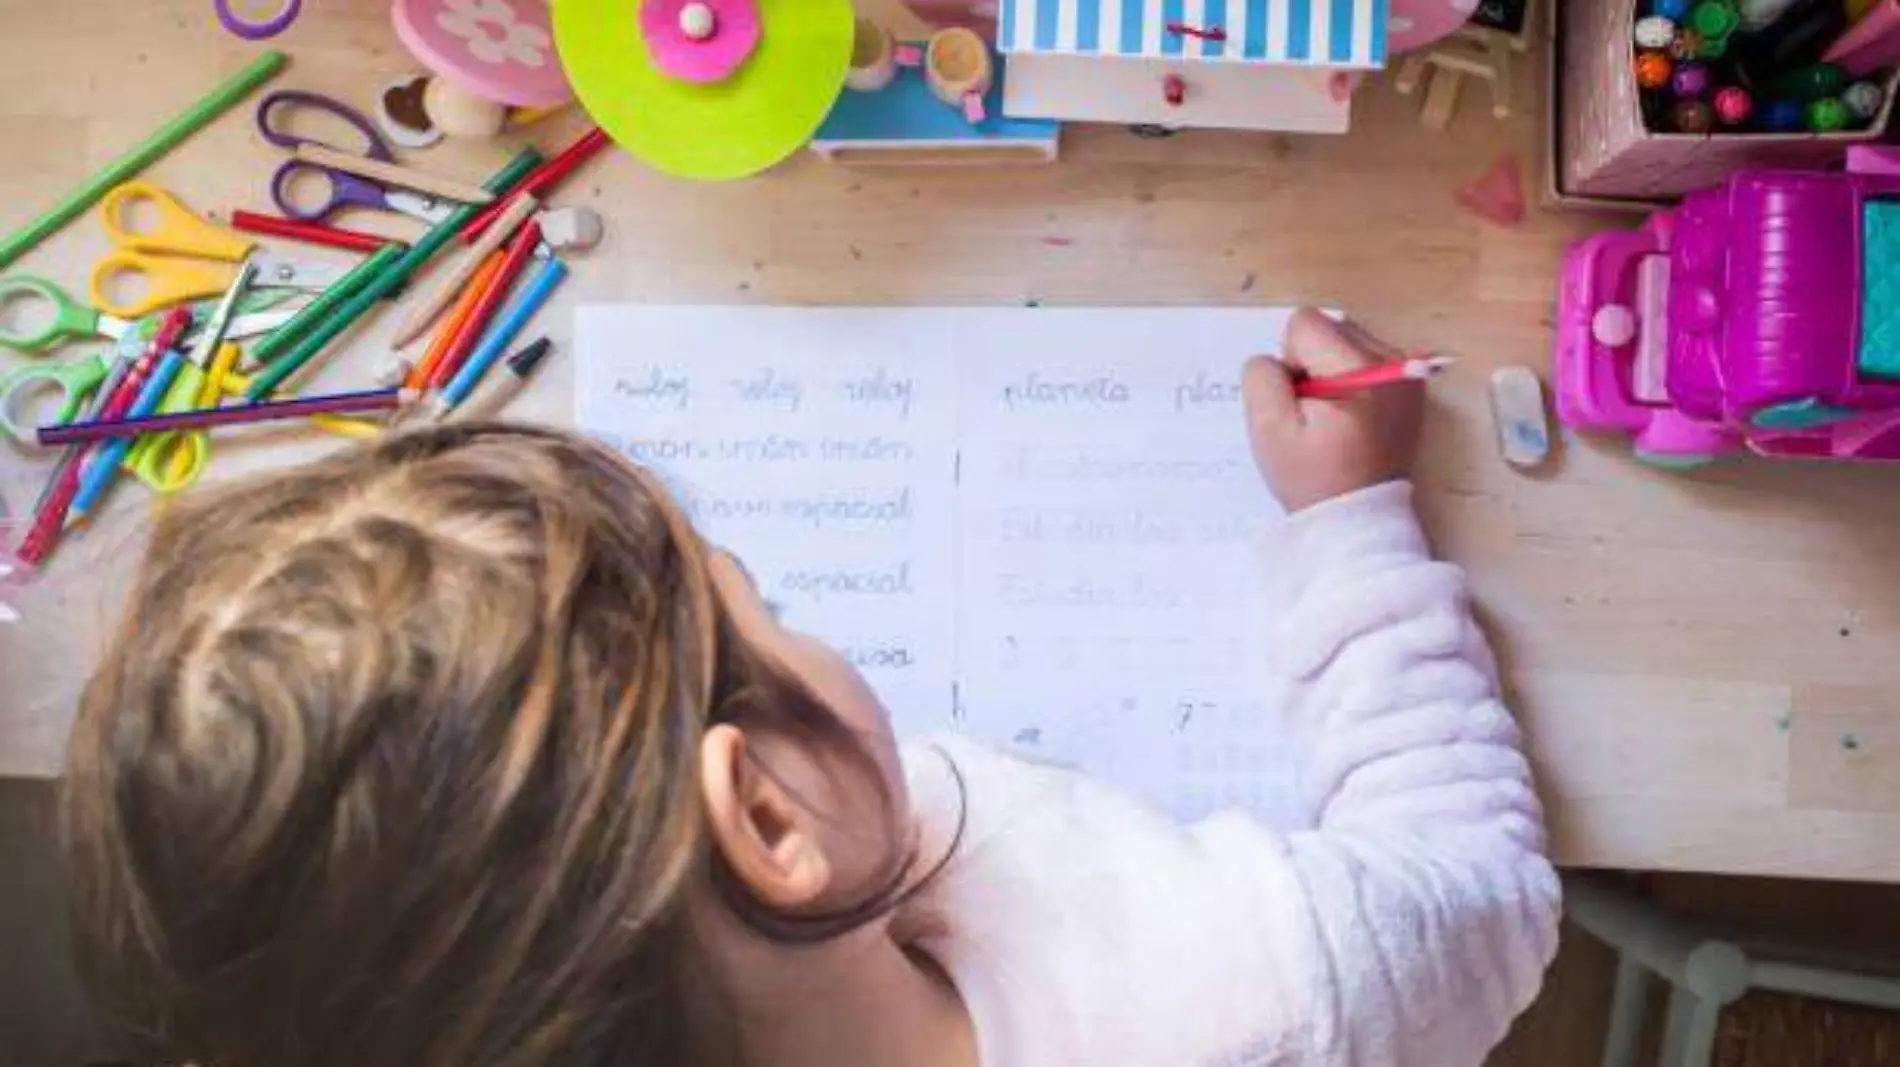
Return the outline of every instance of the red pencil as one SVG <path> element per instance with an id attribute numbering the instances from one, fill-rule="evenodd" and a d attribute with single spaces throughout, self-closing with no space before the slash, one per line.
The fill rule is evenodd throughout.
<path id="1" fill-rule="evenodd" d="M 431 388 L 442 389 L 451 381 L 474 346 L 541 242 L 541 229 L 538 221 L 530 220 L 521 229 L 510 246 L 499 270 L 473 306 L 453 341 L 431 375 L 429 382 Z"/>
<path id="2" fill-rule="evenodd" d="M 66 465 L 58 483 L 49 492 L 16 554 L 21 561 L 34 565 L 41 564 L 57 542 L 73 502 L 79 492 L 87 464 L 83 452 Z M 175 308 L 164 320 L 151 341 L 123 377 L 117 389 L 100 410 L 98 417 L 103 420 L 121 420 L 136 400 L 158 359 L 173 347 L 192 322 L 191 312 L 183 308 Z"/>
<path id="3" fill-rule="evenodd" d="M 1380 364 L 1341 374 L 1323 377 L 1301 376 L 1295 382 L 1296 395 L 1305 399 L 1341 399 L 1367 389 L 1412 381 L 1423 381 L 1434 377 L 1455 362 L 1455 357 L 1421 357 Z"/>
<path id="4" fill-rule="evenodd" d="M 371 234 L 314 223 L 239 210 L 232 213 L 231 220 L 233 227 L 241 231 L 283 237 L 312 244 L 364 252 L 376 252 L 386 245 L 401 242 Z"/>
<path id="5" fill-rule="evenodd" d="M 598 127 L 594 127 L 553 158 L 546 161 L 533 171 L 506 197 L 496 198 L 458 233 L 459 238 L 464 244 L 472 243 L 500 216 L 508 200 L 525 193 L 546 200 L 548 192 L 609 143 L 609 137 Z"/>

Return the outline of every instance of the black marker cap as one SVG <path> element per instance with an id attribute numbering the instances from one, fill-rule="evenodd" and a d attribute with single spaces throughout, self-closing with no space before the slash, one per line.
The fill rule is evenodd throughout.
<path id="1" fill-rule="evenodd" d="M 532 342 L 506 359 L 506 366 L 509 372 L 519 378 L 525 378 L 532 374 L 536 366 L 552 350 L 552 341 L 544 336 Z"/>
<path id="2" fill-rule="evenodd" d="M 1832 0 L 1797 0 L 1779 19 L 1758 31 L 1737 34 L 1731 43 L 1730 54 L 1757 84 L 1768 82 L 1797 69 L 1816 63 L 1831 44 L 1845 32 L 1849 22 L 1844 6 Z"/>

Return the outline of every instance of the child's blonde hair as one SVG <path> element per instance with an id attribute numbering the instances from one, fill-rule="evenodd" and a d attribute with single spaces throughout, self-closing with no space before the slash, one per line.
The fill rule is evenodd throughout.
<path id="1" fill-rule="evenodd" d="M 301 468 L 185 499 L 160 520 L 120 631 L 85 694 L 69 752 L 64 815 L 82 963 L 108 1010 L 164 1052 L 212 1067 L 491 1067 L 722 1062 L 716 977 L 699 968 L 683 900 L 696 880 L 708 882 L 756 929 L 778 938 L 827 938 L 891 907 L 904 871 L 844 915 L 771 916 L 726 875 L 704 828 L 695 753 L 711 723 L 780 730 L 844 761 L 870 761 L 848 730 L 808 693 L 738 639 L 707 575 L 706 548 L 654 478 L 593 443 L 558 432 L 477 423 L 405 434 Z"/>

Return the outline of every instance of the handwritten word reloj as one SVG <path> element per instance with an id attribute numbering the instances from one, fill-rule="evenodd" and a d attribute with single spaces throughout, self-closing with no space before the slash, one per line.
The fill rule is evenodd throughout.
<path id="1" fill-rule="evenodd" d="M 1253 468 L 1242 418 L 1238 377 L 1247 355 L 1276 349 L 1286 319 L 1283 310 L 831 309 L 602 306 L 581 309 L 577 338 L 578 424 L 664 477 L 702 532 L 741 557 L 788 625 L 825 639 L 861 668 L 907 736 L 955 728 L 1034 759 L 1071 764 L 1139 792 L 1184 818 L 1234 804 L 1274 817 L 1290 811 L 1285 756 L 1261 664 L 1270 639 L 1259 596 L 1273 564 L 1258 551 L 1259 526 L 1279 511 Z"/>

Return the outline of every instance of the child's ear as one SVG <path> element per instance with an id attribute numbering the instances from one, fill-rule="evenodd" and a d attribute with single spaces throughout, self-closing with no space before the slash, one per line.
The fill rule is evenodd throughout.
<path id="1" fill-rule="evenodd" d="M 778 910 L 793 911 L 816 904 L 832 881 L 832 866 L 822 847 L 811 814 L 751 757 L 746 735 L 735 726 L 722 724 L 710 728 L 700 746 L 701 788 L 713 839 L 726 863 L 759 901 Z"/>

